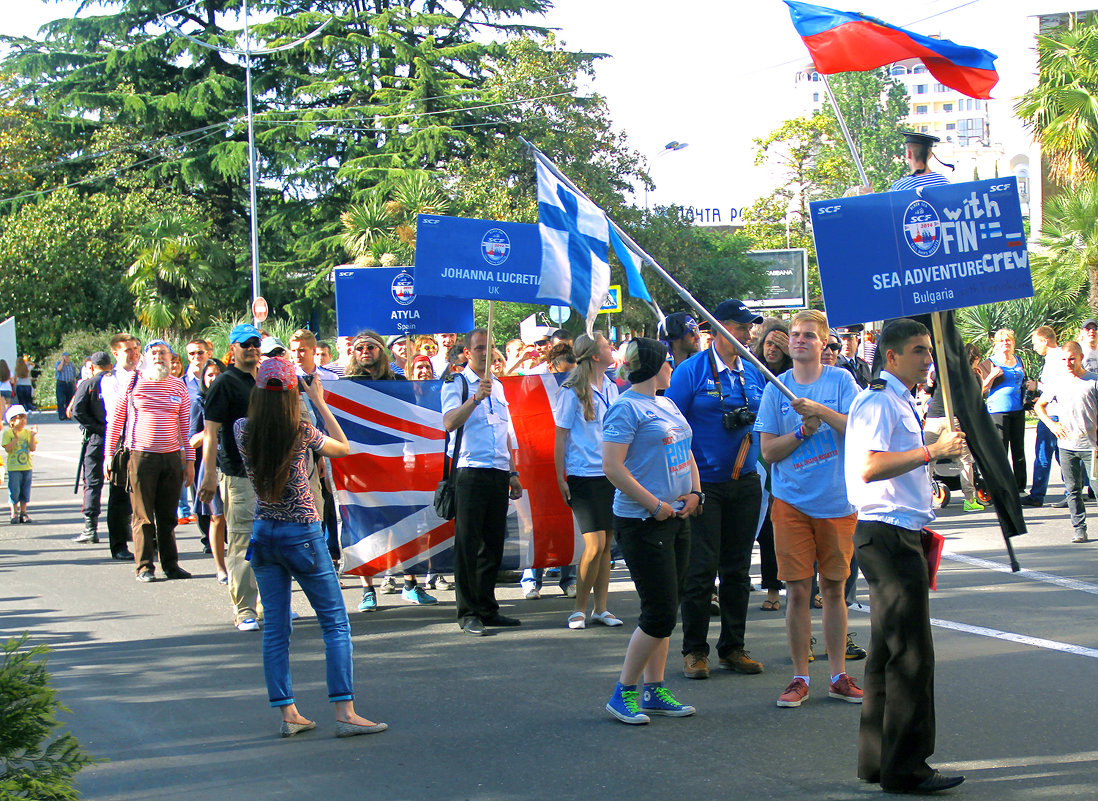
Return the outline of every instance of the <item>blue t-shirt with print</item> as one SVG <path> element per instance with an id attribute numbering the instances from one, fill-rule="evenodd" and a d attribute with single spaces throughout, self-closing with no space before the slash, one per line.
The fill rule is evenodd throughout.
<path id="1" fill-rule="evenodd" d="M 603 423 L 603 441 L 629 445 L 624 464 L 638 483 L 667 505 L 691 491 L 690 454 L 692 435 L 691 427 L 673 402 L 662 396 L 651 397 L 629 390 L 620 395 L 607 411 Z M 652 515 L 649 510 L 618 489 L 614 495 L 613 512 L 619 517 L 645 519 Z"/>
<path id="2" fill-rule="evenodd" d="M 817 432 L 802 442 L 790 455 L 774 464 L 771 469 L 772 492 L 775 497 L 793 506 L 801 513 L 817 519 L 841 517 L 853 514 L 854 508 L 848 499 L 845 487 L 844 448 L 843 437 L 824 421 Z M 805 386 L 794 381 L 792 370 L 785 371 L 778 379 L 798 397 L 809 399 L 842 414 L 847 414 L 859 388 L 848 370 L 824 365 L 820 379 Z M 768 385 L 764 390 L 754 431 L 781 436 L 792 432 L 801 425 L 802 418 L 792 407 L 791 401 L 773 385 Z"/>

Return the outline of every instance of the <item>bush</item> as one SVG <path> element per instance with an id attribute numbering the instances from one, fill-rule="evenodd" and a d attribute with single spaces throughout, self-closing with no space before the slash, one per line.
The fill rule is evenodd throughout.
<path id="1" fill-rule="evenodd" d="M 58 711 L 69 711 L 56 700 L 56 691 L 49 684 L 49 676 L 45 666 L 48 647 L 41 645 L 27 647 L 28 634 L 3 644 L 0 667 L 0 799 L 36 799 L 40 801 L 60 801 L 79 798 L 72 779 L 78 771 L 95 761 L 85 754 L 73 734 L 65 733 L 49 741 L 52 732 L 59 725 L 55 716 Z"/>

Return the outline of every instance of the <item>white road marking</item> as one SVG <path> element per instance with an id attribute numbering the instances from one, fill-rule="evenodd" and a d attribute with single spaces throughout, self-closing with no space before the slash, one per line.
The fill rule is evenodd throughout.
<path id="1" fill-rule="evenodd" d="M 942 558 L 994 571 L 1013 575 L 1031 580 L 1055 585 L 1092 594 L 1098 595 L 1098 585 L 1073 579 L 1066 578 L 1043 572 L 1023 569 L 1013 574 L 1009 565 L 966 555 L 948 552 L 943 554 Z"/>

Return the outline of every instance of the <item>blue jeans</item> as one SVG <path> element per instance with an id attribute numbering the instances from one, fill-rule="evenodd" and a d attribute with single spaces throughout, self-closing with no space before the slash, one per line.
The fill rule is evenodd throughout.
<path id="1" fill-rule="evenodd" d="M 317 615 L 324 638 L 329 700 L 335 702 L 353 700 L 352 646 L 348 616 L 320 523 L 283 522 L 256 518 L 247 554 L 263 601 L 265 617 L 262 645 L 265 677 L 271 706 L 278 707 L 294 704 L 289 662 L 291 578 L 296 579 Z"/>
<path id="2" fill-rule="evenodd" d="M 1056 437 L 1042 421 L 1038 421 L 1036 430 L 1035 453 L 1033 465 L 1031 490 L 1029 494 L 1034 500 L 1043 501 L 1047 491 L 1052 460 L 1055 456 L 1056 461 L 1060 464 L 1060 456 Z M 1058 421 L 1058 417 L 1049 415 L 1053 421 Z"/>
<path id="3" fill-rule="evenodd" d="M 29 503 L 31 483 L 32 483 L 32 470 L 8 470 L 9 494 L 10 503 L 13 508 L 20 503 Z"/>
<path id="4" fill-rule="evenodd" d="M 542 586 L 544 573 L 544 568 L 528 568 L 524 570 L 520 583 L 521 587 L 526 591 L 532 589 L 536 589 L 540 590 Z M 576 583 L 576 565 L 567 565 L 560 568 L 560 578 L 559 585 L 562 590 L 571 585 Z"/>

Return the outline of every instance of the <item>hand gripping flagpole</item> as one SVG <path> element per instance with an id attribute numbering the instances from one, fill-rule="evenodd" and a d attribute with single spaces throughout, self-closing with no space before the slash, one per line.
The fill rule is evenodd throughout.
<path id="1" fill-rule="evenodd" d="M 712 328 L 732 344 L 739 356 L 753 365 L 784 395 L 790 400 L 796 400 L 796 396 L 768 369 L 766 365 L 732 335 L 724 325 L 719 321 L 704 307 L 673 277 L 649 254 L 612 220 L 607 216 L 608 223 L 627 246 L 647 264 L 695 311 L 710 324 Z M 536 160 L 549 170 L 563 184 L 578 195 L 591 200 L 537 148 L 523 137 L 518 138 Z"/>

